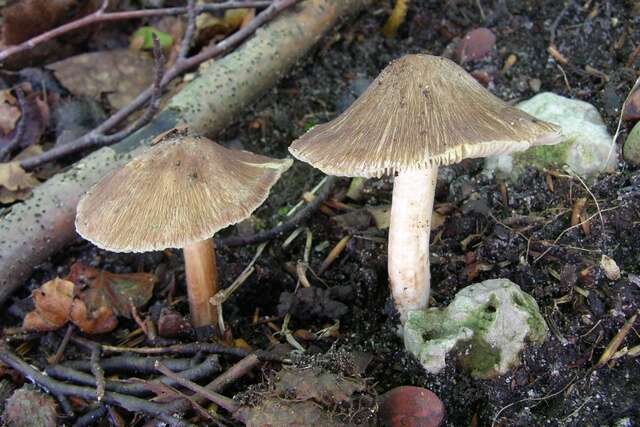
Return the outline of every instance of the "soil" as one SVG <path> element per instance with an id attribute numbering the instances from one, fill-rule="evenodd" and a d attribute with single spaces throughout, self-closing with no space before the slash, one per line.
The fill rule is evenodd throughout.
<path id="1" fill-rule="evenodd" d="M 315 332 L 333 324 L 339 315 L 339 334 L 314 341 L 301 341 L 312 355 L 338 348 L 369 353 L 373 357 L 365 373 L 372 391 L 380 394 L 397 385 L 419 385 L 430 389 L 442 399 L 447 410 L 446 425 L 565 425 L 640 426 L 640 358 L 623 356 L 598 369 L 594 368 L 605 348 L 627 320 L 640 309 L 640 193 L 640 169 L 622 162 L 616 172 L 585 183 L 531 169 L 514 182 L 501 182 L 482 173 L 482 161 L 467 161 L 441 170 L 436 203 L 445 216 L 444 224 L 431 235 L 433 306 L 444 306 L 466 285 L 492 278 L 509 278 L 535 298 L 551 330 L 545 344 L 525 350 L 521 365 L 505 376 L 489 380 L 475 380 L 452 360 L 442 374 L 426 374 L 418 363 L 405 352 L 387 285 L 385 230 L 379 230 L 366 221 L 346 230 L 320 211 L 307 224 L 313 237 L 308 278 L 313 286 L 323 290 L 341 287 L 340 291 L 308 297 L 322 300 L 322 309 L 295 310 L 288 328 Z M 277 157 L 286 157 L 288 144 L 315 123 L 327 121 L 346 108 L 389 61 L 407 53 L 443 53 L 455 37 L 461 37 L 470 29 L 486 26 L 497 35 L 496 45 L 485 59 L 465 64 L 467 70 L 483 70 L 493 77 L 488 88 L 500 97 L 513 102 L 535 96 L 533 79 L 539 79 L 541 89 L 590 102 L 600 110 L 611 134 L 615 133 L 622 103 L 636 78 L 638 62 L 627 64 L 634 47 L 640 43 L 640 13 L 633 1 L 582 2 L 565 10 L 561 1 L 506 1 L 507 11 L 501 11 L 500 1 L 411 1 L 407 17 L 396 38 L 384 38 L 381 33 L 391 2 L 383 2 L 327 36 L 317 49 L 282 82 L 217 139 L 225 144 Z M 255 310 L 281 324 L 280 294 L 296 290 L 297 277 L 288 268 L 304 258 L 305 242 L 304 233 L 284 249 L 281 238 L 269 244 L 256 263 L 256 271 L 224 306 L 225 321 L 235 337 L 245 339 L 253 348 L 268 348 L 272 331 L 264 324 L 252 325 Z M 76 259 L 113 272 L 156 271 L 165 285 L 174 274 L 181 294 L 185 275 L 178 252 L 139 255 L 111 254 L 80 241 L 68 251 L 37 270 L 30 281 L 32 288 L 55 276 L 65 274 Z M 254 216 L 260 219 L 243 225 L 244 232 L 267 228 L 282 220 L 286 211 L 321 180 L 320 172 L 297 161 Z M 255 247 L 221 248 L 218 252 L 222 286 L 228 286 L 254 257 Z M 342 200 L 355 208 L 389 204 L 391 197 L 391 180 L 367 180 L 361 201 Z M 588 234 L 579 227 L 568 230 L 572 206 L 579 197 L 587 197 L 587 217 L 594 214 Z M 317 273 L 332 246 L 349 233 L 352 237 L 336 261 L 322 275 Z M 562 12 L 555 34 L 555 46 L 570 62 L 560 66 L 549 56 L 550 27 Z M 615 260 L 623 273 L 619 280 L 609 280 L 599 265 L 603 253 Z M 619 348 L 638 346 L 640 334 L 633 328 Z M 342 179 L 335 185 L 335 195 L 344 194 L 350 180 Z M 518 59 L 507 71 L 502 69 L 512 53 Z M 42 343 L 44 352 L 54 353 L 57 343 Z M 136 326 L 122 322 L 118 335 Z M 584 71 L 586 66 L 605 74 L 607 78 Z M 239 384 L 233 391 L 243 391 L 248 384 Z M 187 313 L 184 301 L 175 308 Z M 624 122 L 620 142 L 629 129 Z"/>

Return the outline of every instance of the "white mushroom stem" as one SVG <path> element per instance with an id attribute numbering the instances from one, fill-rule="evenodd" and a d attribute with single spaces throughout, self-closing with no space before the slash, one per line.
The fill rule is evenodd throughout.
<path id="1" fill-rule="evenodd" d="M 429 256 L 429 242 L 434 198 L 437 176 L 437 165 L 426 169 L 401 172 L 395 177 L 391 210 L 388 246 L 388 271 L 391 291 L 395 302 L 396 307 L 400 314 L 402 323 L 406 320 L 408 311 L 424 309 L 428 304 L 430 285 Z"/>
<path id="2" fill-rule="evenodd" d="M 210 325 L 215 325 L 217 322 L 217 317 L 216 308 L 208 301 L 217 293 L 218 287 L 218 279 L 214 244 L 212 238 L 191 244 L 183 248 L 188 296 L 190 307 L 192 322 L 195 327 L 200 327 Z"/>

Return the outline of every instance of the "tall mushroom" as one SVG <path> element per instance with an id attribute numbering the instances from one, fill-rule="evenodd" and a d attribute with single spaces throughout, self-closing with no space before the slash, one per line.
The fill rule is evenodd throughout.
<path id="1" fill-rule="evenodd" d="M 188 135 L 186 129 L 179 127 L 155 139 L 153 147 L 121 168 L 106 176 L 82 197 L 77 209 L 76 228 L 79 234 L 99 247 L 116 252 L 144 252 L 183 247 L 188 295 L 192 320 L 195 327 L 214 325 L 217 320 L 215 308 L 208 302 L 217 291 L 217 273 L 212 236 L 219 230 L 243 220 L 265 201 L 271 188 L 292 163 L 291 159 L 278 160 L 244 151 L 227 149 L 203 137 Z"/>
<path id="2" fill-rule="evenodd" d="M 430 286 L 429 259 L 429 237 L 438 165 L 452 164 L 467 158 L 477 158 L 523 150 L 535 145 L 559 143 L 560 139 L 559 127 L 541 121 L 507 104 L 489 92 L 459 66 L 446 58 L 420 54 L 405 56 L 390 63 L 350 107 L 331 122 L 315 126 L 291 145 L 290 152 L 297 158 L 308 163 L 330 175 L 357 177 L 378 177 L 386 174 L 395 175 L 388 244 L 388 272 L 392 294 L 403 323 L 408 311 L 422 309 L 427 306 Z"/>

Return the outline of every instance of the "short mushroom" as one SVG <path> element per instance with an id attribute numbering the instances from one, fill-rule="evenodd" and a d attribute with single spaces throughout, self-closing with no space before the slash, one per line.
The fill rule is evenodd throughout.
<path id="1" fill-rule="evenodd" d="M 278 160 L 244 151 L 227 149 L 203 137 L 189 136 L 185 128 L 177 128 L 162 135 L 155 140 L 153 147 L 121 168 L 109 174 L 84 195 L 77 208 L 76 229 L 80 235 L 101 248 L 116 252 L 144 252 L 162 250 L 169 248 L 183 248 L 187 287 L 193 325 L 197 327 L 217 324 L 216 308 L 208 302 L 217 291 L 217 271 L 212 236 L 219 230 L 245 219 L 265 201 L 271 188 L 292 163 L 291 159 Z"/>
<path id="2" fill-rule="evenodd" d="M 425 308 L 428 303 L 430 284 L 429 261 L 429 236 L 438 166 L 452 164 L 467 158 L 477 158 L 525 150 L 531 146 L 560 143 L 560 132 L 557 126 L 539 120 L 507 104 L 489 92 L 459 66 L 447 58 L 418 54 L 405 56 L 389 64 L 354 103 L 334 120 L 314 127 L 292 144 L 289 150 L 293 155 L 330 175 L 354 177 L 379 177 L 386 174 L 395 175 L 388 245 L 388 272 L 392 294 L 403 323 L 408 312 Z"/>

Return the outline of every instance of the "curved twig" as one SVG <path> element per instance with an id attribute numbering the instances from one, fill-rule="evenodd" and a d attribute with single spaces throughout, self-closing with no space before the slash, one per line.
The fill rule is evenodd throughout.
<path id="1" fill-rule="evenodd" d="M 296 228 L 298 224 L 310 217 L 330 195 L 333 186 L 337 177 L 329 176 L 315 198 L 288 220 L 273 228 L 250 236 L 235 236 L 222 239 L 216 239 L 215 244 L 219 247 L 226 246 L 231 247 L 262 243 L 275 238 Z"/>

